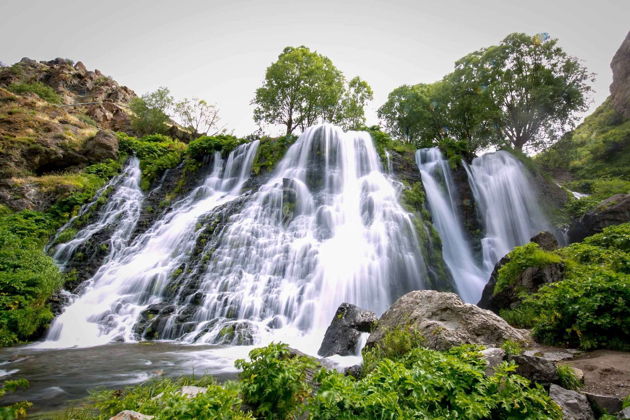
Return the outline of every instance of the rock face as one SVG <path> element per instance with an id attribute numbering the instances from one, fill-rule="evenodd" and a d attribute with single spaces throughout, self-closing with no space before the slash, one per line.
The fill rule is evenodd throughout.
<path id="1" fill-rule="evenodd" d="M 558 404 L 562 410 L 564 420 L 595 420 L 595 417 L 587 399 L 585 396 L 575 391 L 568 390 L 556 385 L 551 385 L 549 394 L 552 400 Z"/>
<path id="2" fill-rule="evenodd" d="M 455 293 L 440 292 L 428 290 L 410 292 L 397 300 L 383 315 L 378 322 L 376 330 L 368 338 L 367 346 L 376 345 L 390 331 L 400 327 L 410 328 L 421 334 L 424 339 L 422 345 L 428 348 L 438 350 L 445 350 L 451 347 L 463 344 L 480 344 L 492 347 L 497 347 L 507 340 L 524 343 L 528 341 L 527 333 L 512 327 L 500 317 L 492 312 L 464 302 Z"/>
<path id="3" fill-rule="evenodd" d="M 521 301 L 520 296 L 523 292 L 531 294 L 536 292 L 542 285 L 559 281 L 563 279 L 565 271 L 565 266 L 561 263 L 554 263 L 539 267 L 530 267 L 525 269 L 519 276 L 514 283 L 507 286 L 495 295 L 494 291 L 498 278 L 499 270 L 510 260 L 508 256 L 504 256 L 496 265 L 487 284 L 485 286 L 480 300 L 478 304 L 479 307 L 498 313 L 500 309 L 512 308 Z M 543 250 L 550 251 L 554 250 L 558 248 L 558 243 L 554 236 L 548 232 L 541 232 L 532 237 L 530 241 L 538 244 Z"/>
<path id="4" fill-rule="evenodd" d="M 116 159 L 118 156 L 118 139 L 114 134 L 114 133 L 108 130 L 99 130 L 95 136 L 87 140 L 84 146 L 84 155 L 93 162 L 96 162 L 107 159 Z"/>
<path id="5" fill-rule="evenodd" d="M 361 333 L 367 333 L 371 332 L 375 325 L 377 320 L 375 313 L 360 308 L 354 305 L 347 303 L 342 303 L 337 310 L 330 325 L 326 331 L 323 341 L 317 355 L 324 357 L 328 357 L 336 354 L 344 356 L 356 354 Z"/>
<path id="6" fill-rule="evenodd" d="M 587 213 L 571 225 L 568 232 L 568 238 L 570 243 L 578 242 L 589 236 L 600 232 L 606 227 L 613 225 L 630 222 L 630 194 L 617 194 L 603 201 L 593 210 Z"/>
<path id="7" fill-rule="evenodd" d="M 613 76 L 613 81 L 610 88 L 612 102 L 614 109 L 626 118 L 630 118 L 630 31 L 613 58 L 611 65 Z"/>

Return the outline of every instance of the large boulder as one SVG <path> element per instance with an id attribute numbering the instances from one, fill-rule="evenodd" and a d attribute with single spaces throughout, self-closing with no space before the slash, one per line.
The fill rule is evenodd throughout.
<path id="1" fill-rule="evenodd" d="M 568 232 L 568 238 L 570 243 L 578 242 L 589 236 L 599 233 L 606 227 L 623 223 L 630 222 L 630 194 L 617 194 L 603 201 L 594 209 L 583 216 L 571 225 Z"/>
<path id="2" fill-rule="evenodd" d="M 621 114 L 626 118 L 630 118 L 630 31 L 613 58 L 611 65 L 613 76 L 613 81 L 610 87 L 611 97 L 613 106 L 617 112 Z"/>
<path id="3" fill-rule="evenodd" d="M 562 410 L 564 420 L 595 420 L 595 417 L 587 399 L 585 396 L 575 391 L 568 390 L 556 385 L 551 385 L 549 393 L 551 398 Z"/>
<path id="4" fill-rule="evenodd" d="M 428 348 L 438 350 L 445 350 L 451 347 L 463 344 L 478 344 L 496 348 L 508 340 L 524 343 L 529 341 L 527 333 L 512 327 L 500 317 L 492 312 L 464 302 L 455 293 L 441 292 L 430 290 L 422 290 L 408 293 L 397 300 L 383 315 L 378 321 L 376 329 L 369 337 L 366 346 L 373 346 L 382 340 L 387 332 L 403 327 L 412 329 L 423 336 L 422 345 Z"/>
<path id="5" fill-rule="evenodd" d="M 119 143 L 118 139 L 113 132 L 106 130 L 99 130 L 95 136 L 87 140 L 84 146 L 84 154 L 90 161 L 95 162 L 101 161 L 107 159 L 116 159 L 118 156 L 118 151 Z"/>
<path id="6" fill-rule="evenodd" d="M 342 303 L 337 310 L 330 325 L 327 329 L 322 343 L 317 355 L 324 357 L 328 357 L 336 354 L 343 356 L 357 354 L 361 333 L 370 333 L 376 324 L 377 320 L 376 314 L 370 311 L 364 310 L 352 304 L 346 303 Z"/>
<path id="7" fill-rule="evenodd" d="M 495 289 L 498 279 L 499 270 L 510 261 L 509 254 L 497 263 L 488 281 L 483 290 L 481 299 L 478 303 L 479 307 L 490 310 L 497 313 L 502 309 L 507 309 L 515 307 L 521 300 L 521 296 L 535 293 L 542 285 L 559 281 L 564 278 L 565 268 L 564 264 L 560 263 L 553 263 L 538 267 L 529 267 L 523 270 L 514 282 L 506 286 L 500 291 L 495 294 Z M 540 232 L 529 240 L 539 245 L 542 250 L 551 251 L 558 248 L 558 243 L 554 235 L 548 232 Z"/>

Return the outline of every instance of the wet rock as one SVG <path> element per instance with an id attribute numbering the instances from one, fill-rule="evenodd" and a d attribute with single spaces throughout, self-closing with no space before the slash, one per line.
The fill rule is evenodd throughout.
<path id="1" fill-rule="evenodd" d="M 542 250 L 548 251 L 552 251 L 558 249 L 559 245 L 557 240 L 553 234 L 547 231 L 541 231 L 530 239 L 530 242 L 533 242 L 539 245 Z"/>
<path id="2" fill-rule="evenodd" d="M 630 221 L 630 194 L 617 194 L 601 202 L 596 208 L 582 216 L 580 219 L 572 224 L 569 229 L 568 234 L 569 243 L 579 242 L 588 236 L 599 233 L 606 227 L 628 222 Z"/>
<path id="3" fill-rule="evenodd" d="M 532 356 L 522 354 L 508 357 L 508 360 L 512 361 L 517 364 L 516 373 L 532 381 L 546 385 L 560 381 L 556 366 L 553 362 L 542 357 Z"/>
<path id="4" fill-rule="evenodd" d="M 602 395 L 589 392 L 582 393 L 586 396 L 592 407 L 596 409 L 601 412 L 611 414 L 615 414 L 621 410 L 623 405 L 622 399 L 616 396 L 612 395 Z"/>
<path id="5" fill-rule="evenodd" d="M 370 311 L 364 310 L 354 305 L 347 303 L 342 303 L 337 310 L 330 325 L 327 329 L 322 343 L 317 355 L 324 357 L 328 357 L 336 354 L 344 356 L 356 354 L 361 334 L 371 332 L 377 321 L 376 314 Z"/>
<path id="6" fill-rule="evenodd" d="M 99 130 L 95 136 L 87 140 L 84 147 L 84 155 L 93 162 L 98 162 L 107 159 L 117 159 L 118 153 L 118 139 L 113 132 L 106 130 Z"/>
<path id="7" fill-rule="evenodd" d="M 485 371 L 485 375 L 489 376 L 493 375 L 497 366 L 503 362 L 506 353 L 503 349 L 499 348 L 492 347 L 483 350 L 480 352 L 487 365 Z"/>
<path id="8" fill-rule="evenodd" d="M 378 321 L 376 330 L 369 337 L 366 346 L 374 346 L 383 339 L 387 332 L 404 326 L 421 334 L 423 338 L 422 345 L 428 348 L 438 350 L 445 350 L 451 347 L 463 344 L 479 344 L 492 347 L 498 347 L 507 340 L 524 343 L 530 340 L 525 332 L 514 328 L 493 312 L 463 302 L 460 297 L 453 293 L 422 290 L 408 293 L 397 300 L 383 315 Z"/>
<path id="9" fill-rule="evenodd" d="M 256 326 L 246 321 L 238 322 L 229 323 L 222 327 L 214 341 L 215 344 L 247 345 L 252 345 L 254 342 L 254 334 L 256 330 Z"/>
<path id="10" fill-rule="evenodd" d="M 154 418 L 154 416 L 145 415 L 135 411 L 129 410 L 125 410 L 121 412 L 110 418 L 110 420 L 149 420 Z"/>
<path id="11" fill-rule="evenodd" d="M 357 379 L 360 379 L 362 374 L 362 366 L 360 365 L 352 365 L 354 366 L 347 367 L 344 371 L 344 375 L 349 376 L 351 376 Z"/>
<path id="12" fill-rule="evenodd" d="M 595 420 L 595 417 L 586 397 L 583 395 L 575 391 L 568 390 L 556 385 L 551 385 L 549 394 L 552 400 L 558 404 L 562 410 L 564 420 Z"/>

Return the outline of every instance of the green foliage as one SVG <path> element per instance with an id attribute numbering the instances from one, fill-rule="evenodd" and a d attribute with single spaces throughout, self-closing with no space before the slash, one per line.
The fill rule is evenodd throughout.
<path id="1" fill-rule="evenodd" d="M 196 98 L 190 99 L 186 98 L 174 104 L 174 112 L 180 122 L 189 130 L 193 133 L 206 134 L 210 132 L 219 133 L 218 127 L 219 119 L 218 110 L 216 106 L 209 104 L 204 100 Z"/>
<path id="2" fill-rule="evenodd" d="M 162 87 L 155 91 L 146 94 L 139 98 L 133 98 L 129 105 L 131 110 L 134 114 L 131 121 L 132 127 L 134 131 L 141 135 L 146 135 L 158 133 L 163 134 L 169 129 L 167 124 L 170 120 L 167 113 L 173 105 L 173 99 L 168 88 Z"/>
<path id="3" fill-rule="evenodd" d="M 140 138 L 131 137 L 119 132 L 119 146 L 120 150 L 126 153 L 135 155 L 140 161 L 140 166 L 143 176 L 142 175 L 141 187 L 147 191 L 153 181 L 166 170 L 177 166 L 182 160 L 185 152 L 187 148 L 186 144 L 166 136 L 161 136 L 151 135 Z"/>
<path id="4" fill-rule="evenodd" d="M 60 104 L 62 102 L 61 97 L 57 94 L 53 88 L 40 82 L 34 82 L 30 83 L 14 83 L 8 86 L 8 90 L 16 94 L 33 93 L 37 95 L 42 99 L 50 103 L 56 104 Z"/>
<path id="5" fill-rule="evenodd" d="M 514 309 L 500 313 L 509 322 L 521 327 L 531 327 L 535 338 L 545 344 L 575 347 L 579 347 L 586 350 L 602 348 L 630 350 L 630 223 L 605 228 L 603 232 L 587 238 L 581 243 L 577 243 L 553 252 L 566 263 L 565 280 L 543 286 L 535 293 L 525 298 L 521 305 Z"/>
<path id="6" fill-rule="evenodd" d="M 494 293 L 496 294 L 503 290 L 507 286 L 512 284 L 524 270 L 530 267 L 543 267 L 550 264 L 562 262 L 562 258 L 556 254 L 542 250 L 537 243 L 529 243 L 525 245 L 517 247 L 508 254 L 509 261 L 499 269 L 497 282 L 494 288 Z"/>
<path id="7" fill-rule="evenodd" d="M 246 141 L 231 135 L 218 135 L 216 136 L 202 136 L 189 143 L 188 148 L 188 155 L 195 160 L 202 161 L 205 157 L 210 156 L 216 152 L 220 152 L 223 157 L 225 157 L 238 146 Z"/>
<path id="8" fill-rule="evenodd" d="M 300 409 L 300 404 L 308 397 L 311 390 L 306 381 L 307 373 L 317 368 L 317 364 L 309 357 L 293 354 L 286 344 L 272 344 L 266 347 L 252 350 L 249 355 L 251 362 L 240 359 L 236 361 L 235 366 L 243 371 L 240 375 L 242 394 L 245 402 L 253 407 L 254 415 L 268 419 L 284 419 L 297 414 Z"/>
<path id="9" fill-rule="evenodd" d="M 616 194 L 626 194 L 630 193 L 630 181 L 625 180 L 618 178 L 612 178 L 608 179 L 585 179 L 568 182 L 565 186 L 570 190 L 590 195 L 579 199 L 572 199 L 567 203 L 566 208 L 568 214 L 574 218 L 578 218 L 587 212 L 593 210 L 602 201 Z"/>
<path id="10" fill-rule="evenodd" d="M 373 346 L 364 348 L 362 352 L 363 360 L 363 367 L 362 372 L 364 376 L 375 369 L 379 362 L 383 359 L 397 360 L 415 348 L 423 346 L 424 341 L 424 337 L 418 332 L 409 327 L 401 326 L 393 330 L 387 332 L 382 339 L 377 342 Z"/>
<path id="11" fill-rule="evenodd" d="M 286 126 L 286 136 L 298 129 L 303 130 L 321 120 L 339 124 L 346 128 L 356 128 L 364 123 L 364 105 L 372 99 L 372 91 L 368 84 L 357 77 L 353 78 L 347 86 L 343 75 L 328 58 L 303 46 L 298 47 L 286 47 L 276 61 L 267 68 L 263 86 L 257 89 L 252 103 L 256 106 L 254 113 L 254 120 L 259 123 L 280 124 Z"/>
<path id="12" fill-rule="evenodd" d="M 507 363 L 500 365 L 493 376 L 488 377 L 484 375 L 485 364 L 474 346 L 461 346 L 444 352 L 415 348 L 395 359 L 382 358 L 365 377 L 359 380 L 331 371 L 321 370 L 315 378 L 320 385 L 317 392 L 307 404 L 307 410 L 313 419 L 414 419 L 418 418 L 515 419 L 535 418 L 540 419 L 561 419 L 560 409 L 553 403 L 540 386 L 531 387 L 529 381 L 513 373 L 515 366 Z"/>
<path id="13" fill-rule="evenodd" d="M 438 146 L 449 162 L 449 166 L 454 169 L 460 165 L 463 160 L 472 160 L 473 154 L 470 148 L 470 143 L 464 140 L 459 141 L 449 137 L 439 140 Z"/>
<path id="14" fill-rule="evenodd" d="M 557 371 L 561 386 L 566 389 L 573 390 L 579 390 L 582 386 L 582 384 L 579 380 L 575 374 L 573 369 L 567 365 L 557 365 Z"/>
<path id="15" fill-rule="evenodd" d="M 506 355 L 510 356 L 514 356 L 519 355 L 523 353 L 523 348 L 521 344 L 519 342 L 511 340 L 505 340 L 501 346 L 501 348 L 505 351 Z"/>
<path id="16" fill-rule="evenodd" d="M 4 420 L 12 420 L 26 417 L 28 408 L 32 406 L 32 403 L 25 401 L 21 401 L 10 405 L 1 407 L 0 408 L 0 418 Z M 0 388 L 0 398 L 9 393 L 11 393 L 21 389 L 26 389 L 30 386 L 28 380 L 24 379 L 19 379 L 15 380 L 8 380 L 3 382 Z"/>
<path id="17" fill-rule="evenodd" d="M 603 178 L 610 179 L 619 178 L 630 179 L 630 120 L 625 119 L 614 110 L 609 97 L 594 113 L 585 118 L 583 122 L 573 131 L 569 133 L 547 150 L 536 157 L 536 161 L 549 173 L 568 172 L 577 179 L 597 180 Z"/>
<path id="18" fill-rule="evenodd" d="M 267 137 L 261 137 L 256 157 L 252 166 L 252 172 L 256 175 L 260 174 L 260 173 L 273 170 L 278 162 L 284 157 L 289 147 L 296 141 L 297 137 L 292 135 L 277 138 Z"/>

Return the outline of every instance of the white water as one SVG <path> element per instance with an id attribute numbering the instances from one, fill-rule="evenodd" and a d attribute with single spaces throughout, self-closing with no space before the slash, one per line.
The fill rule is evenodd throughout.
<path id="1" fill-rule="evenodd" d="M 200 216 L 225 203 L 237 198 L 242 186 L 249 176 L 252 162 L 257 150 L 258 140 L 239 147 L 230 154 L 225 163 L 219 153 L 215 153 L 212 171 L 203 184 L 192 191 L 189 195 L 173 206 L 173 210 L 164 216 L 147 231 L 118 253 L 115 258 L 110 258 L 86 284 L 81 295 L 74 300 L 54 322 L 48 333 L 47 340 L 38 346 L 42 347 L 94 346 L 117 340 L 134 341 L 133 327 L 141 311 L 150 304 L 160 301 L 161 294 L 171 275 L 185 258 L 194 245 L 199 229 L 196 225 Z"/>
<path id="2" fill-rule="evenodd" d="M 485 231 L 485 236 L 482 241 L 483 257 L 483 269 L 489 275 L 497 262 L 513 248 L 529 242 L 530 238 L 542 230 L 553 232 L 553 229 L 541 209 L 534 185 L 530 182 L 527 171 L 521 163 L 509 153 L 504 151 L 498 151 L 475 158 L 470 166 L 465 165 L 469 178 L 469 182 L 474 195 L 478 211 L 482 218 Z"/>
<path id="3" fill-rule="evenodd" d="M 426 269 L 421 257 L 410 216 L 399 206 L 395 188 L 382 171 L 378 157 L 369 134 L 357 132 L 345 133 L 334 127 L 325 125 L 308 129 L 287 152 L 269 181 L 261 187 L 240 214 L 232 217 L 232 222 L 222 237 L 199 286 L 206 296 L 195 314 L 196 328 L 182 338 L 188 342 L 218 342 L 226 326 L 240 327 L 247 319 L 247 328 L 254 333 L 256 343 L 280 339 L 306 351 L 315 352 L 339 304 L 349 302 L 381 314 L 398 297 L 408 291 L 422 288 Z M 176 337 L 180 333 L 171 331 L 171 336 Z"/>
<path id="4" fill-rule="evenodd" d="M 444 158 L 439 149 L 435 147 L 416 151 L 416 162 L 420 171 L 434 225 L 440 236 L 442 243 L 442 253 L 446 264 L 456 284 L 458 293 L 466 302 L 477 303 L 487 279 L 487 273 L 482 270 L 479 263 L 475 260 L 471 247 L 470 240 L 465 232 L 456 204 L 458 199 L 448 160 Z"/>
<path id="5" fill-rule="evenodd" d="M 98 212 L 97 219 L 77 232 L 73 239 L 56 247 L 53 258 L 59 266 L 63 270 L 77 249 L 96 234 L 107 229 L 113 230 L 107 243 L 109 252 L 105 262 L 117 255 L 128 243 L 139 217 L 144 196 L 139 185 L 141 176 L 138 159 L 133 156 L 128 162 L 123 171 L 98 192 L 94 200 L 82 208 L 77 216 L 73 218 L 58 231 L 52 242 L 67 229 L 71 228 L 76 218 L 83 215 L 96 204 L 101 195 L 110 188 L 114 189 L 106 204 Z"/>

